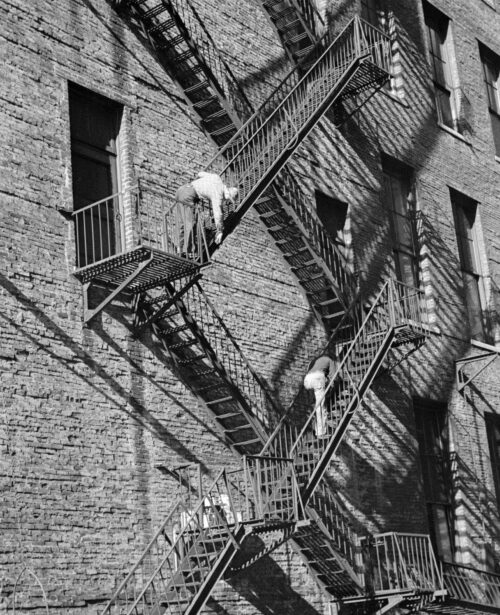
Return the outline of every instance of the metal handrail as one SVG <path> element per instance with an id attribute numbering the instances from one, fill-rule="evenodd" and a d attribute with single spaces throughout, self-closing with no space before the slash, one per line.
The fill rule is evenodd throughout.
<path id="1" fill-rule="evenodd" d="M 273 397 L 265 384 L 251 364 L 222 318 L 200 284 L 196 284 L 184 293 L 181 299 L 186 311 L 196 322 L 231 381 L 245 400 L 252 414 L 257 419 L 258 424 L 268 427 L 272 418 L 275 422 L 283 413 L 283 409 Z M 181 290 L 185 284 L 181 281 L 175 281 L 172 285 L 175 290 Z M 264 430 L 259 430 L 262 440 L 266 438 Z M 271 417 L 266 410 L 271 411 Z"/>
<path id="2" fill-rule="evenodd" d="M 421 298 L 424 294 L 417 289 L 411 289 L 413 295 L 409 298 L 405 286 L 392 279 L 385 282 L 365 316 L 361 301 L 353 306 L 350 314 L 346 313 L 344 319 L 350 318 L 356 334 L 347 341 L 343 338 L 331 342 L 329 349 L 332 355 L 338 357 L 337 367 L 328 384 L 321 402 L 325 404 L 325 409 L 330 419 L 325 429 L 324 437 L 312 439 L 310 435 L 317 413 L 317 407 L 312 408 L 303 424 L 298 420 L 293 420 L 293 410 L 289 410 L 264 447 L 264 452 L 296 457 L 301 474 L 311 481 L 311 475 L 315 473 L 318 462 L 325 454 L 332 440 L 337 439 L 340 432 L 346 428 L 355 410 L 359 406 L 364 393 L 374 376 L 372 367 L 382 351 L 391 331 L 395 326 L 409 322 L 420 331 L 422 318 L 422 311 L 425 307 Z M 303 447 L 307 447 L 308 461 L 299 458 Z M 298 416 L 305 414 L 301 406 Z M 358 325 L 358 320 L 362 317 L 362 322 Z M 306 497 L 310 497 L 310 488 Z"/>
<path id="3" fill-rule="evenodd" d="M 444 591 L 443 575 L 434 553 L 429 535 L 423 534 L 388 532 L 360 539 L 364 561 L 364 570 L 365 578 L 375 592 L 398 591 Z"/>
<path id="4" fill-rule="evenodd" d="M 317 254 L 329 268 L 345 300 L 349 301 L 355 292 L 358 285 L 357 278 L 351 270 L 345 256 L 327 233 L 315 209 L 307 207 L 304 203 L 304 196 L 299 184 L 287 167 L 285 166 L 276 177 L 275 184 L 281 191 L 287 203 L 297 215 L 301 223 L 301 229 L 309 240 L 311 246 Z"/>
<path id="5" fill-rule="evenodd" d="M 208 242 L 215 231 L 212 209 L 205 203 L 201 202 L 193 209 L 184 207 L 167 196 L 137 185 L 78 209 L 72 213 L 75 227 L 76 257 L 76 270 L 80 269 L 117 255 L 124 254 L 142 246 L 177 256 L 188 258 L 202 265 L 209 262 Z"/>
<path id="6" fill-rule="evenodd" d="M 261 181 L 275 160 L 290 147 L 294 147 L 298 144 L 296 140 L 298 133 L 333 92 L 341 77 L 352 63 L 366 56 L 374 63 L 382 63 L 384 70 L 389 64 L 384 60 L 387 50 L 388 38 L 375 39 L 369 25 L 363 25 L 358 18 L 354 18 L 321 54 L 314 65 L 299 79 L 297 70 L 291 73 L 260 108 L 238 131 L 209 163 L 206 168 L 222 175 L 227 185 L 235 185 L 239 187 L 240 196 L 235 205 L 225 212 L 226 216 L 239 210 L 250 193 L 254 192 L 257 184 Z M 264 156 L 268 156 L 268 161 L 260 168 Z"/>
<path id="7" fill-rule="evenodd" d="M 209 543 L 217 556 L 230 544 L 239 549 L 238 531 L 244 522 L 267 521 L 293 522 L 299 520 L 301 513 L 298 506 L 298 488 L 295 478 L 292 460 L 252 456 L 245 457 L 242 468 L 229 472 L 221 470 L 208 488 L 202 492 L 195 506 L 191 509 L 178 499 L 173 508 L 130 572 L 122 582 L 108 602 L 101 615 L 132 615 L 140 605 L 142 614 L 153 612 L 158 601 L 177 604 L 187 590 L 188 581 L 180 571 L 190 570 L 198 574 L 196 583 L 201 586 L 210 575 L 210 567 L 200 565 L 203 559 L 201 544 Z M 160 537 L 168 547 L 161 544 Z"/>
<path id="8" fill-rule="evenodd" d="M 451 597 L 466 602 L 494 607 L 500 607 L 500 574 L 489 572 L 466 565 L 443 561 L 444 581 L 447 589 Z"/>

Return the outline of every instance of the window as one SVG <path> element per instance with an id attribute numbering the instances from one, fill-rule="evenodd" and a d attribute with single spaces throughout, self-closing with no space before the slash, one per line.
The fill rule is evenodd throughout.
<path id="1" fill-rule="evenodd" d="M 450 22 L 446 16 L 426 2 L 423 3 L 425 23 L 427 28 L 431 59 L 435 96 L 439 122 L 444 125 L 458 132 L 462 132 L 460 113 L 461 99 L 461 94 L 456 82 L 454 53 Z"/>
<path id="2" fill-rule="evenodd" d="M 348 207 L 347 203 L 338 200 L 320 192 L 315 192 L 317 213 L 326 231 L 334 244 L 336 244 L 344 256 L 347 256 L 346 223 Z"/>
<path id="3" fill-rule="evenodd" d="M 452 502 L 452 479 L 448 438 L 447 410 L 446 405 L 426 400 L 414 400 L 414 406 L 417 434 L 422 470 L 423 484 L 429 523 L 434 544 L 440 557 L 448 561 L 452 561 L 454 548 Z"/>
<path id="4" fill-rule="evenodd" d="M 495 414 L 486 413 L 485 416 L 491 464 L 498 506 L 500 507 L 500 416 Z"/>
<path id="5" fill-rule="evenodd" d="M 465 289 L 465 294 L 472 339 L 484 341 L 483 315 L 484 297 L 484 290 L 480 267 L 478 234 L 477 227 L 477 203 L 464 195 L 454 191 L 450 191 L 455 223 L 455 227 L 462 275 Z"/>
<path id="6" fill-rule="evenodd" d="M 416 233 L 416 223 L 415 200 L 413 186 L 413 174 L 411 169 L 387 158 L 383 163 L 383 184 L 384 202 L 389 210 L 391 222 L 393 242 L 393 248 L 397 279 L 411 287 L 418 287 L 419 283 L 418 251 Z"/>
<path id="7" fill-rule="evenodd" d="M 103 97 L 75 85 L 70 85 L 69 96 L 73 189 L 73 210 L 82 213 L 75 216 L 75 230 L 77 245 L 77 267 L 82 267 L 115 254 L 120 238 L 118 197 L 112 197 L 119 192 L 118 138 L 122 107 Z M 93 207 L 86 207 L 94 203 L 98 204 Z"/>
<path id="8" fill-rule="evenodd" d="M 495 54 L 484 46 L 480 44 L 480 55 L 483 68 L 483 72 L 488 101 L 496 156 L 500 156 L 500 57 Z"/>

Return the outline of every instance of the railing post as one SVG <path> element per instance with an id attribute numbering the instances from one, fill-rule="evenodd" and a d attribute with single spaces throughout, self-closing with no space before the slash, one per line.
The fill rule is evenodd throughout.
<path id="1" fill-rule="evenodd" d="M 361 26 L 359 17 L 355 15 L 354 20 L 354 38 L 356 54 L 359 57 L 361 54 L 361 41 L 360 30 Z"/>
<path id="2" fill-rule="evenodd" d="M 387 283 L 388 297 L 389 322 L 392 328 L 396 325 L 396 313 L 395 308 L 396 294 L 394 282 L 392 279 L 389 279 Z"/>

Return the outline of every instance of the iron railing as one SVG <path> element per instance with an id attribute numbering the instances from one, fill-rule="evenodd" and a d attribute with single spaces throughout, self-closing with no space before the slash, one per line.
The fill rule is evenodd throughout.
<path id="1" fill-rule="evenodd" d="M 426 321 L 425 314 L 426 308 L 422 292 L 391 279 L 385 282 L 366 314 L 361 300 L 354 302 L 343 317 L 332 335 L 328 350 L 329 354 L 338 358 L 337 368 L 329 382 L 322 401 L 327 415 L 327 424 L 322 438 L 314 438 L 311 433 L 315 424 L 316 408 L 304 415 L 304 396 L 302 387 L 266 444 L 262 452 L 279 456 L 296 458 L 299 478 L 302 487 L 308 482 L 310 491 L 322 471 L 318 466 L 320 459 L 326 462 L 326 452 L 333 454 L 331 443 L 335 440 L 337 445 L 351 418 L 376 374 L 376 370 L 388 349 L 389 338 L 395 327 L 409 325 L 415 335 L 423 335 L 422 323 Z"/>
<path id="2" fill-rule="evenodd" d="M 283 410 L 273 398 L 264 382 L 256 372 L 212 302 L 204 291 L 200 284 L 196 283 L 183 294 L 181 299 L 186 313 L 195 321 L 210 345 L 218 361 L 223 367 L 230 381 L 235 385 L 247 404 L 253 416 L 257 418 L 260 424 L 267 428 L 276 424 L 277 420 L 283 415 Z M 172 284 L 175 291 L 180 291 L 184 285 L 182 281 L 177 281 Z"/>
<path id="3" fill-rule="evenodd" d="M 356 17 L 346 27 L 318 56 L 316 62 L 301 79 L 297 69 L 291 72 L 259 109 L 228 142 L 208 165 L 207 169 L 222 175 L 227 186 L 239 186 L 239 197 L 234 205 L 224 211 L 225 217 L 239 210 L 251 196 L 254 200 L 271 181 L 279 168 L 280 162 L 290 155 L 332 101 L 335 91 L 339 94 L 347 82 L 348 70 L 359 60 L 370 62 L 385 72 L 389 70 L 389 39 L 379 31 Z"/>
<path id="4" fill-rule="evenodd" d="M 323 479 L 308 501 L 308 507 L 313 508 L 314 514 L 325 527 L 336 549 L 347 561 L 356 572 L 359 572 L 361 566 L 360 553 L 360 538 L 349 522 L 341 504 L 333 492 L 330 486 Z"/>
<path id="5" fill-rule="evenodd" d="M 386 533 L 373 536 L 368 539 L 362 538 L 361 543 L 364 556 L 365 574 L 365 580 L 372 590 L 377 592 L 397 590 L 430 591 L 434 592 L 445 589 L 442 572 L 435 557 L 429 535 L 394 533 Z"/>
<path id="6" fill-rule="evenodd" d="M 444 578 L 445 585 L 449 593 L 450 597 L 466 602 L 492 607 L 500 607 L 500 575 L 467 566 L 455 564 L 448 562 L 443 562 Z"/>
<path id="7" fill-rule="evenodd" d="M 136 187 L 108 197 L 79 209 L 73 213 L 76 245 L 76 268 L 78 269 L 133 250 L 141 246 L 189 259 L 202 265 L 209 262 L 208 244 L 215 230 L 215 226 L 212 212 L 206 203 L 201 202 L 193 209 L 172 201 L 168 196 Z"/>
<path id="8" fill-rule="evenodd" d="M 300 221 L 301 230 L 309 240 L 311 246 L 319 257 L 323 260 L 331 272 L 344 299 L 348 303 L 352 300 L 357 289 L 357 278 L 351 270 L 345 256 L 334 242 L 326 231 L 316 212 L 306 206 L 304 196 L 299 184 L 290 171 L 285 166 L 277 176 L 275 182 L 286 202 L 293 210 Z"/>
<path id="9" fill-rule="evenodd" d="M 314 35 L 318 38 L 320 37 L 325 27 L 325 23 L 313 0 L 290 0 L 292 4 L 296 7 L 296 10 L 300 11 L 305 18 Z"/>
<path id="10" fill-rule="evenodd" d="M 101 615 L 130 615 L 139 613 L 145 615 L 156 613 L 159 605 L 185 608 L 191 598 L 208 579 L 219 556 L 232 545 L 237 549 L 242 538 L 242 525 L 246 522 L 294 522 L 302 518 L 303 512 L 299 503 L 298 490 L 292 459 L 253 457 L 244 457 L 243 468 L 232 472 L 221 470 L 213 482 L 203 493 L 193 508 L 188 508 L 182 500 L 177 501 L 169 514 L 132 569 L 116 590 Z"/>

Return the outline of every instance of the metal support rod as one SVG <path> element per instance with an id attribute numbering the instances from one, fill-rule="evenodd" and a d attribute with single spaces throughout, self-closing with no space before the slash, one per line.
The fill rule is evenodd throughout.
<path id="1" fill-rule="evenodd" d="M 88 303 L 88 293 L 90 290 L 90 283 L 85 284 L 83 288 L 84 294 L 84 315 L 83 317 L 84 325 L 86 325 L 110 303 L 115 297 L 129 286 L 153 261 L 153 253 L 151 252 L 147 260 L 141 262 L 135 271 L 131 274 L 117 287 L 95 308 L 89 310 Z"/>

